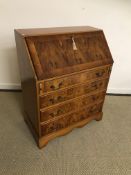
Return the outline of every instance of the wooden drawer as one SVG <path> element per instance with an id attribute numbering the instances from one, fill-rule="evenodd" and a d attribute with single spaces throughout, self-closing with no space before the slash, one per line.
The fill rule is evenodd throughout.
<path id="1" fill-rule="evenodd" d="M 45 124 L 41 126 L 41 132 L 42 136 L 52 133 L 55 131 L 57 131 L 67 127 L 71 125 L 75 124 L 75 123 L 85 119 L 94 114 L 101 112 L 103 103 L 98 103 L 97 105 L 97 103 L 93 105 L 88 107 L 84 108 L 83 109 L 67 115 L 60 117 L 62 118 L 57 119 L 54 121 L 45 123 Z"/>
<path id="2" fill-rule="evenodd" d="M 41 122 L 43 122 L 47 120 L 52 119 L 59 116 L 63 115 L 67 113 L 83 107 L 83 106 L 87 106 L 91 104 L 92 103 L 96 102 L 101 101 L 103 100 L 105 95 L 105 91 L 102 91 L 102 92 L 95 94 L 89 96 L 85 95 L 82 97 L 77 98 L 74 100 L 72 100 L 68 101 L 61 105 L 62 104 L 55 106 L 57 107 L 52 107 L 46 110 L 41 110 L 40 117 Z"/>
<path id="3" fill-rule="evenodd" d="M 111 66 L 105 66 L 102 68 L 96 68 L 98 69 L 88 71 L 84 71 L 84 72 L 75 74 L 61 78 L 57 78 L 52 80 L 45 80 L 45 82 L 41 83 L 40 84 L 40 94 L 42 94 L 46 92 L 49 92 L 63 88 L 73 85 L 86 82 L 87 81 L 89 81 L 95 79 L 107 77 L 109 76 L 111 70 Z"/>
<path id="4" fill-rule="evenodd" d="M 48 107 L 52 105 L 54 105 L 58 103 L 65 102 L 63 101 L 69 100 L 82 95 L 90 93 L 97 90 L 102 90 L 103 88 L 103 90 L 107 87 L 108 79 L 105 79 L 101 80 L 89 83 L 78 85 L 80 86 L 75 86 L 71 88 L 55 92 L 48 94 L 49 95 L 40 96 L 40 108 L 43 108 Z"/>

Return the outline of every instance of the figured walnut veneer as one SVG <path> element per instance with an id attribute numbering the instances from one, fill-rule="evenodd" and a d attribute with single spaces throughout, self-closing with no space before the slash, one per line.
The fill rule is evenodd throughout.
<path id="1" fill-rule="evenodd" d="M 103 31 L 99 29 L 91 27 L 84 26 L 82 27 L 64 27 L 54 28 L 32 29 L 19 29 L 15 30 L 15 34 L 17 50 L 19 61 L 24 104 L 25 114 L 24 118 L 31 130 L 35 138 L 37 143 L 40 148 L 47 144 L 48 141 L 58 136 L 66 134 L 74 128 L 83 126 L 90 121 L 94 119 L 99 121 L 102 117 L 102 109 L 113 62 L 111 54 L 104 35 Z"/>

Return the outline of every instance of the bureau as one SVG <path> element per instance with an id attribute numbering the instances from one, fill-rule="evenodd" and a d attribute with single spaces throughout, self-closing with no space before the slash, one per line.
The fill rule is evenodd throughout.
<path id="1" fill-rule="evenodd" d="M 52 139 L 70 132 L 73 128 L 82 127 L 90 121 L 94 119 L 97 120 L 101 120 L 102 116 L 102 109 L 107 88 L 113 62 L 113 60 L 107 43 L 103 32 L 101 29 L 85 26 L 79 27 L 66 27 L 31 29 L 16 29 L 15 32 L 16 45 L 19 63 L 23 98 L 25 115 L 24 118 L 30 129 L 40 149 L 47 144 Z"/>

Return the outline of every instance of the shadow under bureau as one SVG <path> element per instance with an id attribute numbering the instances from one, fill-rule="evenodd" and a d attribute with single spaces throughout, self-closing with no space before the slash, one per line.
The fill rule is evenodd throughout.
<path id="1" fill-rule="evenodd" d="M 19 29 L 15 30 L 15 37 L 20 69 L 21 81 L 24 105 L 25 115 L 24 117 L 34 136 L 39 147 L 40 148 L 46 145 L 48 141 L 58 136 L 66 134 L 74 128 L 83 126 L 93 119 L 98 120 L 102 119 L 102 109 L 113 62 L 111 54 L 102 30 L 96 28 L 85 26 L 80 27 L 62 27 L 54 28 L 32 29 Z"/>

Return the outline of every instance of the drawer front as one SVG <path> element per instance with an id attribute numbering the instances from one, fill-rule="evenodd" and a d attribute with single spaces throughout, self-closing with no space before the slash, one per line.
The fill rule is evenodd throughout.
<path id="1" fill-rule="evenodd" d="M 41 94 L 45 92 L 48 92 L 56 90 L 67 87 L 73 85 L 80 83 L 83 83 L 90 80 L 99 78 L 103 78 L 109 76 L 111 70 L 111 66 L 107 66 L 103 68 L 98 68 L 98 69 L 85 72 L 72 75 L 61 78 L 60 78 L 53 80 L 48 80 L 43 83 L 40 83 L 40 92 Z"/>
<path id="2" fill-rule="evenodd" d="M 101 92 L 93 95 L 81 97 L 74 100 L 72 100 L 68 102 L 58 106 L 50 108 L 50 109 L 43 111 L 41 111 L 41 116 L 40 114 L 41 122 L 43 122 L 50 119 L 60 116 L 77 109 L 77 110 L 83 107 L 83 106 L 87 106 L 91 104 L 92 103 L 99 101 L 103 101 L 104 100 L 105 92 L 106 91 L 102 92 Z"/>
<path id="3" fill-rule="evenodd" d="M 45 124 L 41 126 L 41 132 L 42 136 L 49 134 L 62 129 L 74 124 L 77 122 L 81 121 L 97 113 L 101 112 L 102 108 L 102 104 L 104 103 L 98 103 L 100 104 L 95 104 L 89 107 L 86 107 L 85 109 L 78 111 L 74 113 L 68 114 L 70 115 L 65 115 L 65 116 L 60 118 L 56 120 Z"/>
<path id="4" fill-rule="evenodd" d="M 97 90 L 99 90 L 106 89 L 108 81 L 108 79 L 104 79 L 102 80 L 97 81 L 90 83 L 86 83 L 88 84 L 81 85 L 67 89 L 56 92 L 43 96 L 40 97 L 40 108 L 44 108 L 47 107 L 63 102 L 67 100 L 74 99 L 72 98 L 78 97 L 82 95 L 85 95 Z"/>

